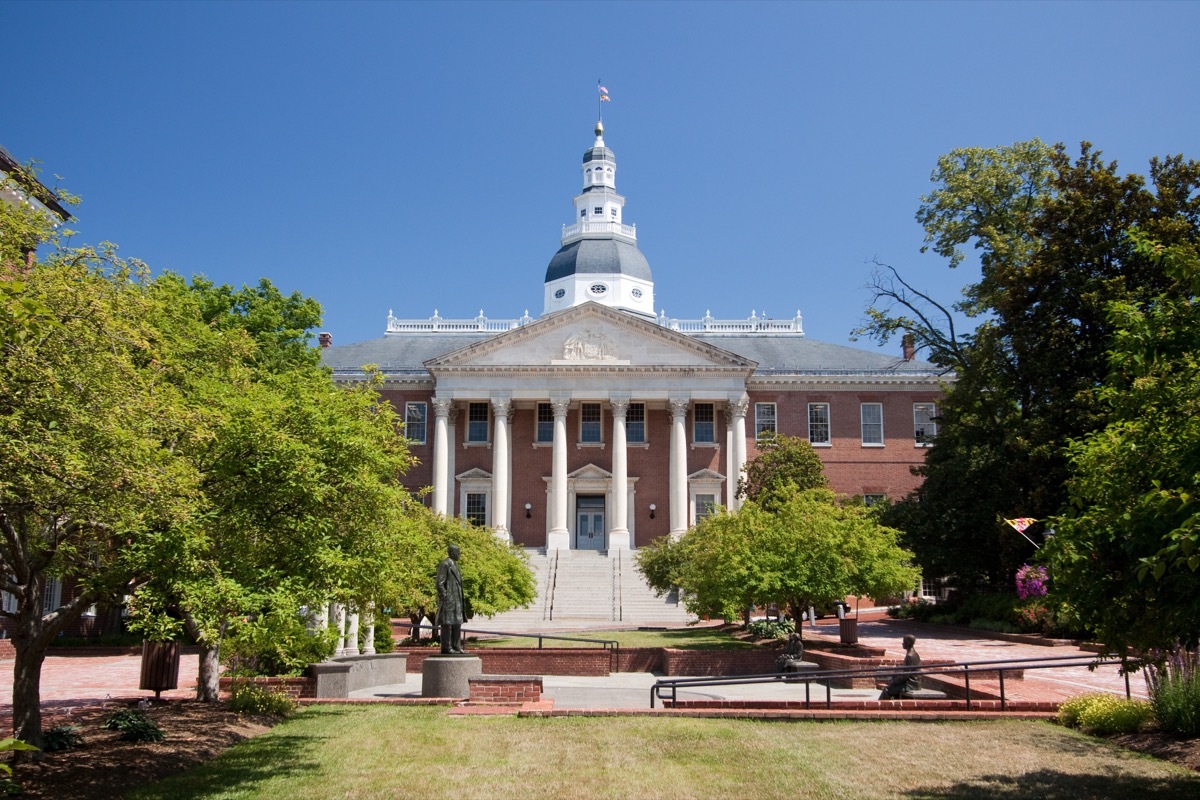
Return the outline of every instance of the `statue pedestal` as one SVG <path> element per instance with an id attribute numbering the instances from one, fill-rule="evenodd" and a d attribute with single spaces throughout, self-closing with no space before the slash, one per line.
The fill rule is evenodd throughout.
<path id="1" fill-rule="evenodd" d="M 427 657 L 422 665 L 422 696 L 442 698 L 468 698 L 470 693 L 469 678 L 482 675 L 482 660 L 477 656 L 466 654 L 440 654 Z"/>

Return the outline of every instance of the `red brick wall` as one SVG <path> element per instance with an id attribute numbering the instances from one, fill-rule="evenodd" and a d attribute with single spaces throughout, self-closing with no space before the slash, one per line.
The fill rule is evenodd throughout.
<path id="1" fill-rule="evenodd" d="M 480 656 L 484 673 L 503 675 L 526 674 L 555 675 L 607 676 L 616 666 L 610 652 L 597 648 L 483 648 L 468 651 L 470 655 Z M 439 648 L 407 650 L 407 672 L 421 673 L 425 658 L 439 654 Z"/>
<path id="2" fill-rule="evenodd" d="M 304 676 L 302 677 L 269 677 L 235 678 L 222 677 L 218 680 L 221 692 L 229 692 L 234 683 L 249 683 L 276 691 L 281 690 L 294 699 L 301 699 L 316 698 L 316 678 Z"/>
<path id="3" fill-rule="evenodd" d="M 769 650 L 750 649 L 742 650 L 684 650 L 663 648 L 663 671 L 665 675 L 674 677 L 695 676 L 746 675 L 773 673 L 778 652 Z"/>
<path id="4" fill-rule="evenodd" d="M 511 676 L 483 675 L 469 678 L 469 702 L 483 704 L 517 705 L 528 702 L 540 702 L 542 694 L 543 682 L 541 678 L 536 676 Z"/>
<path id="5" fill-rule="evenodd" d="M 926 450 L 914 445 L 912 403 L 941 400 L 939 392 L 779 391 L 753 391 L 747 416 L 748 459 L 757 456 L 754 435 L 756 402 L 775 402 L 778 433 L 807 438 L 809 402 L 830 402 L 832 446 L 816 448 L 834 491 L 848 495 L 883 494 L 896 501 L 920 486 L 910 469 L 923 463 Z M 532 547 L 544 546 L 547 527 L 547 480 L 551 473 L 552 447 L 534 445 L 537 411 L 525 403 L 514 411 L 511 426 L 513 446 L 512 533 L 515 544 Z M 632 512 L 635 518 L 635 548 L 668 533 L 670 520 L 668 492 L 670 419 L 667 409 L 650 407 L 646 411 L 646 447 L 632 446 L 628 449 L 628 475 L 638 478 Z M 427 402 L 428 414 L 426 443 L 410 446 L 418 462 L 403 479 L 406 486 L 413 490 L 432 485 L 432 451 L 435 424 L 430 392 L 388 389 L 382 394 L 402 413 L 406 401 Z M 606 447 L 577 447 L 581 411 L 576 405 L 567 416 L 569 473 L 590 464 L 612 471 L 612 420 L 606 406 L 602 418 L 602 437 Z M 686 419 L 688 474 L 707 468 L 725 474 L 726 412 L 724 402 L 716 402 L 716 447 L 692 446 L 693 412 Z M 465 404 L 460 404 L 453 445 L 456 475 L 477 467 L 491 474 L 493 453 L 491 446 L 464 447 L 467 425 Z M 860 403 L 877 401 L 884 406 L 884 447 L 862 447 Z M 460 513 L 458 487 L 451 492 L 455 513 Z M 650 504 L 656 505 L 655 519 L 648 518 Z M 525 515 L 525 503 L 532 505 L 528 519 Z"/>

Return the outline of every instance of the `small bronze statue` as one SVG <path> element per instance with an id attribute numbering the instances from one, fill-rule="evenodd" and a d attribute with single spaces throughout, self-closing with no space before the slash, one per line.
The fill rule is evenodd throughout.
<path id="1" fill-rule="evenodd" d="M 911 669 L 907 669 L 894 675 L 881 693 L 879 700 L 892 699 L 900 699 L 904 693 L 920 690 L 920 681 L 919 676 L 912 674 Z M 921 665 L 921 659 L 915 648 L 916 637 L 910 634 L 903 637 L 902 644 L 906 652 L 904 660 L 904 668 L 917 668 Z"/>
<path id="2" fill-rule="evenodd" d="M 776 671 L 786 673 L 800 672 L 799 667 L 803 657 L 803 642 L 800 632 L 792 632 L 789 637 L 787 645 L 784 652 L 776 659 Z"/>
<path id="3" fill-rule="evenodd" d="M 441 647 L 441 654 L 462 654 L 461 629 L 466 617 L 466 605 L 463 589 L 462 577 L 457 562 L 460 556 L 460 548 L 452 543 L 448 548 L 448 556 L 437 567 L 436 581 L 438 604 L 437 616 L 440 629 Z"/>

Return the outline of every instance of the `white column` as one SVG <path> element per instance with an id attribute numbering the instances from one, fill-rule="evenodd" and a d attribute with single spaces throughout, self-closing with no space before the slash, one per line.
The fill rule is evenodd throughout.
<path id="1" fill-rule="evenodd" d="M 508 472 L 510 464 L 509 453 L 509 416 L 511 408 L 511 400 L 507 398 L 493 397 L 491 401 L 494 419 L 492 487 L 491 500 L 491 519 L 493 531 L 498 538 L 506 542 L 511 541 L 507 526 L 507 518 L 509 503 L 509 476 Z"/>
<path id="2" fill-rule="evenodd" d="M 345 639 L 344 640 L 344 650 L 345 654 L 355 656 L 360 654 L 358 641 L 359 633 L 359 614 L 356 606 L 349 616 Z"/>
<path id="3" fill-rule="evenodd" d="M 677 537 L 687 531 L 687 504 L 687 464 L 686 415 L 690 404 L 689 400 L 671 399 L 669 405 L 672 421 L 670 444 L 670 534 Z"/>
<path id="4" fill-rule="evenodd" d="M 733 415 L 731 410 L 727 409 L 725 416 L 726 426 L 725 457 L 726 491 L 726 497 L 725 506 L 731 511 L 735 509 L 737 501 L 736 495 L 737 489 L 737 480 L 735 466 L 735 453 Z"/>
<path id="5" fill-rule="evenodd" d="M 368 603 L 366 610 L 367 618 L 368 622 L 366 628 L 364 639 L 364 645 L 362 649 L 362 654 L 367 655 L 372 655 L 376 653 L 374 640 L 375 636 L 375 608 L 374 603 Z"/>
<path id="6" fill-rule="evenodd" d="M 547 550 L 569 550 L 569 532 L 567 526 L 567 440 L 566 419 L 570 400 L 554 399 L 551 402 L 554 417 L 552 463 L 551 498 L 551 527 L 547 540 Z"/>
<path id="7" fill-rule="evenodd" d="M 449 436 L 448 419 L 451 401 L 445 398 L 433 397 L 432 402 L 435 413 L 433 468 L 433 503 L 432 507 L 434 512 L 448 516 L 447 505 L 447 498 L 450 491 L 447 478 L 449 472 L 448 463 L 448 456 L 451 445 Z"/>
<path id="8" fill-rule="evenodd" d="M 735 483 L 740 480 L 747 458 L 746 418 L 749 402 L 748 396 L 743 395 L 740 399 L 730 402 L 729 410 L 733 418 L 734 440 L 734 459 L 733 472 L 731 478 Z M 734 509 L 741 505 L 739 499 L 735 504 Z"/>
<path id="9" fill-rule="evenodd" d="M 337 648 L 334 655 L 341 656 L 346 655 L 345 644 L 346 620 L 346 608 L 343 604 L 337 603 L 333 603 L 333 625 L 336 636 Z"/>
<path id="10" fill-rule="evenodd" d="M 513 440 L 512 425 L 515 409 L 510 407 L 507 419 L 507 435 L 506 442 L 508 455 L 507 460 L 507 496 L 509 501 L 506 505 L 505 527 L 508 532 L 508 542 L 512 542 L 512 512 L 514 504 L 513 483 Z"/>
<path id="11" fill-rule="evenodd" d="M 448 456 L 446 470 L 446 480 L 447 488 L 445 516 L 449 517 L 454 515 L 456 499 L 458 495 L 455 476 L 457 472 L 456 467 L 457 443 L 456 425 L 459 409 L 452 404 L 448 414 Z"/>
<path id="12" fill-rule="evenodd" d="M 611 487 L 612 503 L 612 521 L 609 527 L 608 550 L 610 555 L 621 550 L 629 550 L 631 546 L 628 524 L 628 478 L 627 455 L 626 418 L 629 405 L 628 398 L 609 399 L 613 418 Z"/>

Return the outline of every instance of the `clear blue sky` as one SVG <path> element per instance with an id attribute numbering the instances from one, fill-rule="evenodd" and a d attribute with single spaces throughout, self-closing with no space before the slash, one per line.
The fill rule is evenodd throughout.
<path id="1" fill-rule="evenodd" d="M 262 278 L 318 298 L 337 344 L 381 336 L 389 307 L 401 318 L 472 317 L 482 308 L 492 319 L 541 313 L 543 276 L 581 184 L 579 157 L 592 143 L 598 77 L 613 97 L 605 107 L 606 141 L 618 156 L 618 187 L 655 276 L 657 305 L 676 318 L 744 318 L 752 309 L 781 319 L 802 310 L 808 337 L 845 343 L 868 301 L 864 286 L 873 256 L 899 267 L 912 282 L 950 301 L 972 274 L 919 251 L 923 233 L 912 218 L 938 156 L 956 147 L 1001 145 L 1038 136 L 1049 142 L 1091 140 L 1126 171 L 1144 171 L 1151 156 L 1178 153 L 1200 158 L 1200 4 L 1192 2 L 924 3 L 425 3 L 0 2 L 0 31 L 4 31 L 0 142 L 20 160 L 41 159 L 45 177 L 83 196 L 75 242 L 113 241 L 152 266 L 241 285 Z"/>

